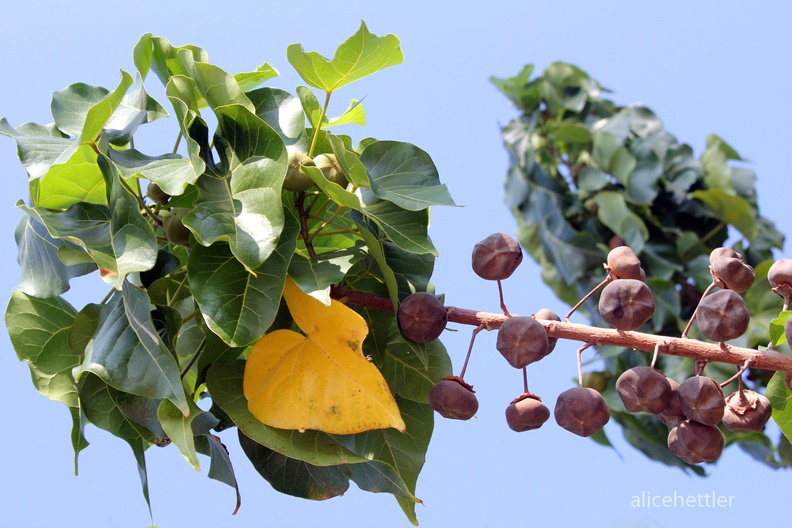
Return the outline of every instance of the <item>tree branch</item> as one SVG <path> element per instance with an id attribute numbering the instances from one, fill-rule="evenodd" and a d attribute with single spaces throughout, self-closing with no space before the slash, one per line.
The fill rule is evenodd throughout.
<path id="1" fill-rule="evenodd" d="M 762 351 L 723 344 L 705 342 L 692 339 L 661 336 L 632 331 L 626 331 L 548 320 L 538 320 L 545 328 L 549 337 L 592 343 L 598 346 L 606 345 L 627 347 L 651 353 L 658 347 L 660 353 L 706 361 L 732 364 L 740 367 L 750 360 L 752 368 L 792 373 L 792 356 L 769 350 Z M 448 321 L 493 330 L 498 329 L 507 318 L 505 315 L 447 306 Z M 393 311 L 389 298 L 334 286 L 331 289 L 331 297 L 353 304 L 382 310 Z"/>

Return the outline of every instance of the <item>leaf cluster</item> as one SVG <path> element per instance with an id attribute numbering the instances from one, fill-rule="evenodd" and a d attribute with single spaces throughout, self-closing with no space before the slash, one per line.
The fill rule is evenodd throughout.
<path id="1" fill-rule="evenodd" d="M 242 390 L 247 354 L 259 338 L 279 329 L 298 329 L 282 295 L 287 275 L 307 294 L 329 306 L 332 286 L 388 297 L 394 307 L 409 293 L 428 291 L 436 252 L 428 233 L 429 206 L 454 204 L 429 155 L 412 144 L 366 138 L 354 145 L 351 137 L 328 132 L 331 126 L 365 123 L 364 107 L 355 99 L 341 116 L 328 117 L 330 95 L 349 83 L 404 60 L 396 36 L 376 37 L 362 23 L 358 32 L 341 45 L 331 61 L 296 44 L 288 47 L 287 59 L 309 86 L 298 86 L 295 93 L 261 85 L 279 74 L 269 63 L 233 76 L 209 61 L 206 51 L 193 45 L 175 46 L 163 38 L 145 34 L 134 48 L 135 77 L 122 71 L 119 84 L 112 89 L 78 83 L 53 94 L 51 125 L 0 123 L 0 133 L 12 137 L 29 180 L 30 199 L 17 205 L 25 214 L 15 232 L 22 275 L 7 307 L 5 322 L 18 357 L 29 364 L 36 388 L 46 396 L 66 403 L 72 415 L 75 458 L 88 444 L 83 433 L 89 423 L 126 441 L 134 451 L 147 501 L 146 448 L 174 444 L 192 467 L 199 468 L 199 453 L 210 458 L 209 476 L 237 488 L 231 461 L 217 433 L 229 427 L 238 427 L 240 443 L 255 468 L 280 492 L 321 500 L 344 493 L 351 480 L 364 490 L 393 493 L 411 521 L 415 522 L 415 486 L 431 436 L 433 416 L 426 397 L 430 385 L 450 373 L 450 359 L 439 341 L 421 345 L 407 341 L 398 332 L 393 311 L 356 308 L 370 330 L 360 353 L 370 358 L 388 384 L 406 425 L 406 433 L 384 428 L 346 435 L 279 429 L 263 424 L 251 414 Z M 137 130 L 169 114 L 144 88 L 153 75 L 162 82 L 176 129 L 176 146 L 151 154 L 135 149 Z M 315 185 L 300 193 L 282 189 L 291 151 L 309 155 L 334 154 L 349 183 L 346 188 L 325 178 L 319 168 L 301 167 Z M 73 278 L 96 273 L 111 290 L 104 299 L 78 309 L 63 298 Z M 311 88 L 324 92 L 324 105 Z M 209 411 L 198 405 L 212 398 Z"/>
<path id="2" fill-rule="evenodd" d="M 678 338 L 712 278 L 709 269 L 709 253 L 716 248 L 730 243 L 757 272 L 755 286 L 744 295 L 752 317 L 748 331 L 736 344 L 752 348 L 769 344 L 768 328 L 780 309 L 779 298 L 770 292 L 765 279 L 774 248 L 782 248 L 784 237 L 772 222 L 759 214 L 754 173 L 734 148 L 717 135 L 709 135 L 702 153 L 696 158 L 693 148 L 670 134 L 652 109 L 638 104 L 623 106 L 605 97 L 610 91 L 578 67 L 557 61 L 535 76 L 530 64 L 514 77 L 490 80 L 513 104 L 519 114 L 501 130 L 509 161 L 504 196 L 518 223 L 518 239 L 541 268 L 543 279 L 560 299 L 572 305 L 604 278 L 602 265 L 610 248 L 627 244 L 639 257 L 658 308 L 644 331 Z M 703 470 L 686 465 L 667 453 L 664 426 L 649 416 L 628 416 L 614 395 L 615 380 L 625 370 L 648 362 L 642 355 L 617 347 L 600 347 L 599 354 L 610 382 L 605 392 L 616 421 L 621 424 L 627 440 L 650 458 L 698 472 Z M 737 443 L 762 462 L 777 467 L 780 447 L 764 435 L 730 435 L 727 443 Z M 693 374 L 692 360 L 663 356 L 657 366 L 679 381 Z M 581 309 L 595 326 L 603 326 L 595 295 Z M 753 369 L 749 376 L 757 389 L 764 388 L 770 378 L 769 373 Z M 719 380 L 732 377 L 720 366 L 707 367 Z"/>

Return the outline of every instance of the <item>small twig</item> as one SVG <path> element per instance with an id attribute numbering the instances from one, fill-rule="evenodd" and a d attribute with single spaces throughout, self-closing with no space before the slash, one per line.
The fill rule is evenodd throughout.
<path id="1" fill-rule="evenodd" d="M 464 375 L 466 371 L 472 351 L 474 342 L 476 337 L 478 333 L 486 328 L 485 326 L 481 325 L 473 330 L 471 338 L 470 343 L 464 363 L 460 373 L 458 377 L 464 380 Z"/>
<path id="2" fill-rule="evenodd" d="M 684 330 L 681 335 L 682 338 L 686 338 L 687 334 L 696 318 L 699 304 L 697 306 L 693 313 Z M 708 295 L 711 291 L 711 290 L 717 286 L 716 282 L 714 280 L 707 288 L 702 295 L 701 298 L 702 299 Z"/>
<path id="3" fill-rule="evenodd" d="M 588 342 L 581 347 L 577 349 L 576 354 L 577 358 L 578 380 L 579 386 L 582 387 L 583 385 L 583 380 L 582 363 L 581 356 L 582 352 L 595 344 L 594 342 Z"/>
<path id="4" fill-rule="evenodd" d="M 183 379 L 189 371 L 204 349 L 206 341 L 206 337 L 204 336 L 198 346 L 195 352 L 190 359 L 180 374 L 180 379 Z"/>
<path id="5" fill-rule="evenodd" d="M 742 381 L 741 377 L 744 372 L 752 365 L 753 361 L 752 359 L 747 359 L 744 363 L 742 367 L 740 368 L 736 374 L 720 384 L 720 387 L 723 388 L 736 379 L 740 379 L 740 390 L 742 390 Z"/>
<path id="6" fill-rule="evenodd" d="M 613 280 L 612 276 L 609 271 L 606 278 L 600 283 L 596 286 L 588 293 L 576 304 L 575 304 L 565 316 L 565 321 L 569 324 L 571 315 L 587 300 L 597 291 L 609 282 Z"/>
<path id="7" fill-rule="evenodd" d="M 300 233 L 310 257 L 315 257 L 316 253 L 311 243 L 310 234 L 308 228 L 307 219 L 308 215 L 304 207 L 305 193 L 301 191 L 297 193 L 296 202 L 295 204 L 299 214 L 300 220 L 301 231 Z"/>

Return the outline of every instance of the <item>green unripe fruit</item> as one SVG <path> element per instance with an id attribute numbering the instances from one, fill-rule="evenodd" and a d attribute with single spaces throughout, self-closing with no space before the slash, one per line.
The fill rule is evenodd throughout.
<path id="1" fill-rule="evenodd" d="M 148 197 L 158 204 L 163 205 L 167 204 L 171 197 L 170 195 L 166 193 L 154 182 L 150 182 L 147 187 L 147 193 Z"/>
<path id="2" fill-rule="evenodd" d="M 305 191 L 314 185 L 310 177 L 301 171 L 300 166 L 315 166 L 315 161 L 302 152 L 294 151 L 289 154 L 287 173 L 283 183 L 283 189 L 294 192 Z"/>
<path id="3" fill-rule="evenodd" d="M 163 226 L 167 240 L 172 244 L 185 246 L 189 245 L 190 235 L 190 231 L 183 223 L 183 218 L 190 210 L 186 208 L 173 208 L 163 220 Z"/>
<path id="4" fill-rule="evenodd" d="M 314 158 L 315 166 L 320 169 L 325 178 L 329 181 L 337 184 L 343 188 L 346 188 L 349 183 L 342 169 L 338 163 L 335 155 L 331 154 L 320 154 Z"/>

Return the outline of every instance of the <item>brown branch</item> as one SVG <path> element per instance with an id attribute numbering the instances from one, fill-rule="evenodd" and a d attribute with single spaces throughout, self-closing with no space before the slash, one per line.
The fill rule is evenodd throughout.
<path id="1" fill-rule="evenodd" d="M 694 339 L 660 336 L 632 331 L 622 331 L 579 324 L 544 320 L 538 320 L 545 328 L 549 337 L 592 343 L 597 346 L 609 345 L 625 347 L 652 353 L 657 349 L 664 354 L 743 366 L 748 360 L 753 368 L 792 373 L 792 357 L 772 350 L 761 351 L 724 344 L 703 342 Z M 505 315 L 447 306 L 448 322 L 481 327 L 487 330 L 497 330 L 508 317 Z M 383 310 L 394 311 L 388 298 L 372 294 L 332 287 L 331 296 L 337 299 L 344 299 L 350 303 Z"/>

